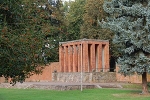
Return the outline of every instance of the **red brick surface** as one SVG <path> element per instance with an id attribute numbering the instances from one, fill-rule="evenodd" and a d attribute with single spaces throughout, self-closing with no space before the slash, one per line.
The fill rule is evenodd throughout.
<path id="1" fill-rule="evenodd" d="M 60 66 L 61 72 L 80 72 L 81 70 L 81 65 L 82 67 L 83 72 L 91 72 L 95 69 L 97 72 L 101 72 L 102 67 L 104 72 L 108 72 L 110 68 L 109 65 L 109 41 L 105 40 L 86 39 L 85 39 L 81 39 L 81 40 L 70 41 L 66 42 L 60 42 L 59 54 Z M 103 60 L 102 62 L 102 58 L 103 56 Z M 101 51 L 103 50 L 104 52 Z M 65 70 L 62 70 L 63 69 Z"/>
<path id="2" fill-rule="evenodd" d="M 91 67 L 90 70 L 94 70 L 96 65 L 95 56 L 95 45 L 93 43 L 90 47 L 90 52 L 91 50 L 90 57 L 91 62 L 90 60 L 91 63 L 90 64 Z"/>
<path id="3" fill-rule="evenodd" d="M 44 67 L 42 74 L 37 75 L 35 74 L 31 76 L 29 77 L 31 78 L 28 78 L 24 81 L 29 82 L 45 82 L 52 81 L 52 72 L 56 71 L 60 72 L 59 63 L 60 62 L 54 62 Z M 0 77 L 0 83 L 3 82 L 5 82 L 5 78 L 4 77 Z M 8 81 L 9 83 L 10 78 Z"/>
<path id="4" fill-rule="evenodd" d="M 52 79 L 52 72 L 56 71 L 60 71 L 59 64 L 59 62 L 54 62 L 49 65 L 44 67 L 43 72 L 42 74 L 38 75 L 34 75 L 29 78 L 28 78 L 25 80 L 29 82 L 30 81 L 34 81 L 32 82 L 37 81 L 51 81 Z"/>
<path id="5" fill-rule="evenodd" d="M 116 77 L 118 82 L 123 82 L 136 83 L 142 83 L 142 79 L 141 75 L 137 75 L 137 74 L 130 76 L 126 76 L 125 78 L 125 76 L 118 73 L 119 68 L 117 66 L 116 69 Z M 147 74 L 147 81 L 150 82 L 150 74 Z"/>

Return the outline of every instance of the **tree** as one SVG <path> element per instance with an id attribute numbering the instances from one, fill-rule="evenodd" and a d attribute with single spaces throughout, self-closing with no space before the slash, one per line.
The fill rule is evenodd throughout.
<path id="1" fill-rule="evenodd" d="M 115 33 L 114 39 L 114 43 L 120 45 L 119 49 L 122 55 L 118 58 L 118 62 L 120 65 L 120 73 L 124 74 L 125 76 L 128 75 L 134 74 L 136 73 L 142 75 L 142 87 L 143 85 L 142 93 L 144 94 L 148 93 L 147 80 L 147 73 L 150 73 L 150 16 L 149 12 L 150 12 L 149 6 L 150 8 L 150 1 L 148 0 L 113 0 L 111 1 L 106 1 L 103 6 L 104 10 L 111 15 L 107 19 L 100 22 L 100 26 L 101 25 L 106 28 L 108 28 L 114 31 Z"/>
<path id="2" fill-rule="evenodd" d="M 0 3 L 0 76 L 4 76 L 6 78 L 14 78 L 16 82 L 18 80 L 23 80 L 27 77 L 36 72 L 39 72 L 38 66 L 45 63 L 45 56 L 42 55 L 41 49 L 44 43 L 45 37 L 48 33 L 49 21 L 49 17 L 48 13 L 45 12 L 44 6 L 43 4 L 44 0 L 40 2 L 40 1 L 35 0 L 29 1 L 31 0 L 1 0 Z"/>
<path id="3" fill-rule="evenodd" d="M 106 14 L 103 10 L 102 8 L 103 0 L 87 0 L 87 1 L 84 7 L 85 13 L 83 15 L 83 19 L 82 17 L 83 21 L 83 25 L 81 27 L 81 31 L 80 35 L 82 35 L 79 37 L 86 38 L 90 38 L 99 39 L 102 35 L 102 34 L 104 35 L 102 31 L 101 33 L 102 29 L 101 27 L 100 29 L 97 21 L 97 19 L 101 19 L 105 17 L 106 15 Z M 106 34 L 109 32 L 104 33 Z M 105 36 L 101 37 L 104 38 L 104 37 Z"/>
<path id="4" fill-rule="evenodd" d="M 85 13 L 84 6 L 86 2 L 86 0 L 75 0 L 75 2 L 71 2 L 66 6 L 69 6 L 68 13 L 66 13 L 67 30 L 67 38 L 68 40 L 72 40 L 79 39 L 80 37 L 80 28 L 83 23 L 83 14 Z"/>
<path id="5" fill-rule="evenodd" d="M 44 45 L 43 49 L 42 49 L 45 55 L 47 60 L 49 61 L 47 62 L 51 62 L 58 61 L 59 59 L 59 42 L 65 41 L 66 39 L 66 25 L 64 19 L 65 19 L 64 15 L 65 9 L 64 11 L 63 5 L 61 0 L 48 0 L 49 4 L 46 5 L 46 9 L 48 14 L 49 14 L 50 26 L 48 29 L 48 32 L 45 38 L 45 42 L 46 48 Z"/>
<path id="6" fill-rule="evenodd" d="M 87 0 L 87 1 L 84 8 L 85 9 L 85 13 L 83 15 L 83 23 L 81 27 L 80 37 L 83 38 L 98 39 L 105 40 L 109 40 L 110 42 L 110 63 L 111 71 L 114 71 L 115 65 L 115 61 L 117 58 L 119 54 L 117 50 L 117 45 L 112 43 L 112 39 L 114 35 L 114 33 L 108 29 L 105 29 L 101 27 L 99 27 L 99 25 L 97 21 L 98 19 L 100 20 L 104 18 L 109 15 L 103 10 L 103 4 L 104 0 Z"/>

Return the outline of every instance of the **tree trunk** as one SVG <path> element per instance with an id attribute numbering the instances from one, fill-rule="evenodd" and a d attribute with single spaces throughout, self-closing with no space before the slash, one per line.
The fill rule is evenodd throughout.
<path id="1" fill-rule="evenodd" d="M 148 90 L 147 81 L 147 73 L 145 71 L 142 75 L 142 94 L 148 94 Z"/>

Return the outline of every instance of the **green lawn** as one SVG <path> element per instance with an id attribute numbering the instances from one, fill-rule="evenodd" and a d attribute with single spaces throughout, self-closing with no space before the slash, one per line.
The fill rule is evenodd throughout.
<path id="1" fill-rule="evenodd" d="M 80 90 L 62 91 L 43 90 L 33 89 L 6 89 L 0 88 L 0 100 L 150 100 L 150 95 L 142 95 L 138 94 L 142 91 L 136 90 L 128 90 L 110 89 L 86 89 L 81 92 Z"/>

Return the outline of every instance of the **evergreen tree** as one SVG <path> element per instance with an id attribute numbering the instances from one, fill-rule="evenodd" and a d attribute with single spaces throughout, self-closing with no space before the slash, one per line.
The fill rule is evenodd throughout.
<path id="1" fill-rule="evenodd" d="M 120 70 L 119 72 L 125 75 L 129 75 L 137 73 L 142 75 L 142 84 L 143 88 L 142 93 L 144 94 L 148 93 L 147 82 L 147 73 L 150 73 L 150 8 L 150 1 L 148 0 L 114 0 L 110 1 L 106 1 L 103 6 L 104 10 L 111 15 L 107 19 L 100 22 L 100 26 L 101 24 L 104 28 L 108 28 L 114 31 L 115 33 L 114 39 L 114 43 L 120 45 L 119 49 L 122 55 L 118 58 L 118 62 L 120 66 Z"/>

